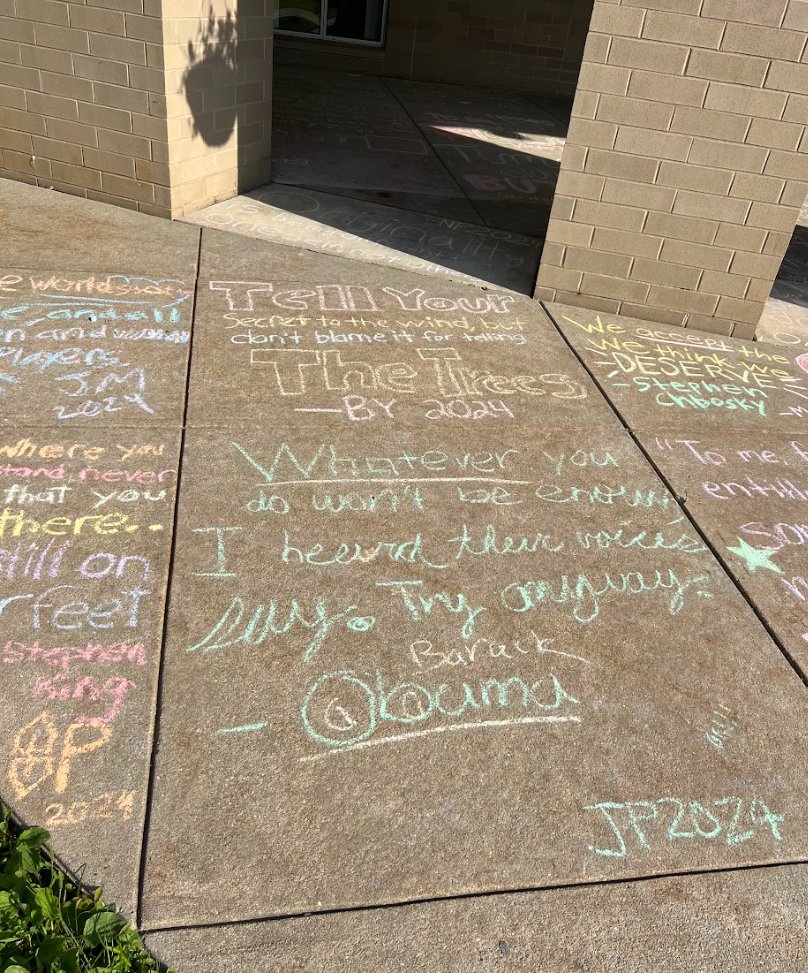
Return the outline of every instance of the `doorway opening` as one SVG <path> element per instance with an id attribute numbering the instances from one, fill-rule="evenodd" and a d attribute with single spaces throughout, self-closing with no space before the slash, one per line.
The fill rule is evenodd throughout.
<path id="1" fill-rule="evenodd" d="M 590 0 L 348 0 L 283 0 L 276 6 L 273 82 L 272 182 L 194 215 L 196 222 L 281 243 L 418 272 L 489 284 L 532 295 L 553 199 L 592 7 Z"/>

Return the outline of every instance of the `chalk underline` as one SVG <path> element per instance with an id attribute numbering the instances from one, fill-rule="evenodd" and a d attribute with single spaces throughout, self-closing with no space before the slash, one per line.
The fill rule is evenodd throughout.
<path id="1" fill-rule="evenodd" d="M 425 477 L 423 478 L 375 478 L 353 479 L 332 479 L 318 480 L 308 479 L 285 481 L 259 481 L 259 485 L 276 487 L 295 485 L 340 485 L 363 484 L 379 484 L 390 483 L 395 484 L 418 483 L 457 483 L 468 482 L 495 483 L 515 485 L 532 485 L 532 481 L 507 479 L 488 477 L 457 477 L 435 478 Z"/>
<path id="2" fill-rule="evenodd" d="M 250 724 L 219 729 L 216 733 L 223 734 L 238 733 L 264 730 L 268 725 L 267 721 L 260 723 Z"/>
<path id="3" fill-rule="evenodd" d="M 496 720 L 456 724 L 379 738 L 374 740 L 368 740 L 349 746 L 334 749 L 318 754 L 300 758 L 300 762 L 312 762 L 321 760 L 331 756 L 347 753 L 375 746 L 399 742 L 432 734 L 460 731 L 493 727 L 511 727 L 527 724 L 581 722 L 581 718 L 577 716 L 545 716 L 543 717 L 529 717 L 513 720 Z"/>

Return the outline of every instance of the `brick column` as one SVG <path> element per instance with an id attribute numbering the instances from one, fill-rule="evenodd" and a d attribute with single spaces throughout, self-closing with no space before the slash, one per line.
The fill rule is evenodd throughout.
<path id="1" fill-rule="evenodd" d="M 162 0 L 163 34 L 163 72 L 154 80 L 164 82 L 167 143 L 172 216 L 176 217 L 270 181 L 271 112 L 273 33 L 272 0 Z"/>
<path id="2" fill-rule="evenodd" d="M 596 0 L 535 296 L 656 321 L 746 337 L 752 336 L 786 249 L 808 187 L 808 0 Z"/>
<path id="3" fill-rule="evenodd" d="M 0 176 L 122 205 L 156 215 L 177 216 L 269 180 L 272 35 L 271 0 L 0 0 Z"/>

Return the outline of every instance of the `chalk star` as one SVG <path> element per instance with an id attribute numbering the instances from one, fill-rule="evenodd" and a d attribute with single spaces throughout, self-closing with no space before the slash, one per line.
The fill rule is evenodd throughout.
<path id="1" fill-rule="evenodd" d="M 744 539 L 738 538 L 739 543 L 737 547 L 727 547 L 728 550 L 745 560 L 747 570 L 751 573 L 760 568 L 772 571 L 776 573 L 783 573 L 781 568 L 771 561 L 771 556 L 777 553 L 778 549 L 765 548 L 757 549 L 748 544 Z"/>

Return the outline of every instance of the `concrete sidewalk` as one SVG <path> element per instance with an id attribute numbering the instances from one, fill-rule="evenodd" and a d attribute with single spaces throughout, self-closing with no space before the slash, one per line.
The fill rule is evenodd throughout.
<path id="1" fill-rule="evenodd" d="M 808 359 L 798 351 L 537 303 L 504 290 L 405 272 L 155 219 L 14 184 L 0 183 L 0 348 L 0 451 L 1 795 L 24 821 L 49 827 L 59 856 L 137 920 L 155 954 L 183 971 L 583 971 L 804 970 L 808 956 L 808 847 L 805 686 L 808 669 L 808 525 Z"/>

